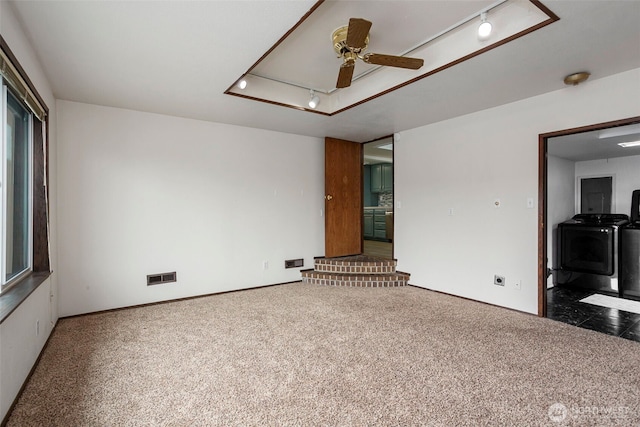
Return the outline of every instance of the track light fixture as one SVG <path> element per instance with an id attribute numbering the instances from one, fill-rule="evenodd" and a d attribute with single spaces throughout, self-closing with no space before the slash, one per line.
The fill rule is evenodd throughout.
<path id="1" fill-rule="evenodd" d="M 492 30 L 492 24 L 488 21 L 487 20 L 487 12 L 482 12 L 480 16 L 481 20 L 481 23 L 478 28 L 478 39 L 482 41 L 486 40 L 490 37 Z"/>
<path id="2" fill-rule="evenodd" d="M 310 99 L 308 103 L 308 106 L 313 109 L 314 109 L 319 105 L 320 101 L 319 97 L 316 94 L 315 96 L 315 92 L 312 88 L 310 91 Z"/>

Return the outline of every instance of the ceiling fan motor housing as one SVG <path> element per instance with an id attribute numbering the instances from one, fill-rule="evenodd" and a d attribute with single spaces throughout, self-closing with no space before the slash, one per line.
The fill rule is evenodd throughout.
<path id="1" fill-rule="evenodd" d="M 355 61 L 355 54 L 359 53 L 367 49 L 369 42 L 369 36 L 367 36 L 364 43 L 364 47 L 357 49 L 349 48 L 346 42 L 348 29 L 348 25 L 339 28 L 334 31 L 332 35 L 333 45 L 335 51 L 338 57 L 342 57 L 350 53 L 354 53 L 353 58 Z"/>
<path id="2" fill-rule="evenodd" d="M 369 33 L 372 23 L 366 19 L 360 18 L 350 18 L 349 25 L 338 28 L 332 34 L 333 45 L 338 57 L 344 59 L 339 71 L 336 86 L 339 89 L 349 87 L 352 83 L 356 59 L 359 58 L 366 63 L 374 65 L 396 67 L 416 70 L 423 66 L 424 60 L 420 58 L 410 58 L 402 56 L 372 53 L 362 54 L 367 49 L 369 42 Z"/>

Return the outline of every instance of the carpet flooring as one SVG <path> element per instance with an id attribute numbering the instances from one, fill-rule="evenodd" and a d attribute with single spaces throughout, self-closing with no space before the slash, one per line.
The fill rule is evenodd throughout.
<path id="1" fill-rule="evenodd" d="M 295 283 L 59 320 L 40 361 L 6 424 L 10 426 L 371 426 L 579 426 L 640 425 L 640 344 L 550 320 L 412 287 L 396 288 L 338 288 Z"/>

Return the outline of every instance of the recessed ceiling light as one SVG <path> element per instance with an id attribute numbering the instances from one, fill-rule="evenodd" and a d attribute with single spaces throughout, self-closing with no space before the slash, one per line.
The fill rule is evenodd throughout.
<path id="1" fill-rule="evenodd" d="M 618 143 L 619 146 L 624 148 L 640 146 L 640 139 L 639 141 L 635 141 L 629 142 Z"/>
<path id="2" fill-rule="evenodd" d="M 245 79 L 241 79 L 237 84 L 238 88 L 243 89 L 245 89 L 247 86 L 247 81 Z"/>

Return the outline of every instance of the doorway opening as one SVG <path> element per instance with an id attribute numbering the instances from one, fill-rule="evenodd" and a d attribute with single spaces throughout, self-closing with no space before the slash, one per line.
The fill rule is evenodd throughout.
<path id="1" fill-rule="evenodd" d="M 539 285 L 538 312 L 539 316 L 629 339 L 640 341 L 640 316 L 621 309 L 589 303 L 590 298 L 607 298 L 616 303 L 623 299 L 621 292 L 606 292 L 609 286 L 615 291 L 620 280 L 624 281 L 624 276 L 618 274 L 624 270 L 624 262 L 618 256 L 618 233 L 626 227 L 632 204 L 632 192 L 640 187 L 640 147 L 629 146 L 629 141 L 637 141 L 640 137 L 640 117 L 631 118 L 539 135 L 539 232 L 538 277 Z M 606 273 L 583 271 L 572 267 L 578 260 L 569 259 L 567 253 L 577 256 L 586 253 L 580 250 L 570 251 L 571 242 L 588 243 L 589 239 L 568 240 L 571 233 L 579 228 L 579 232 L 611 230 L 612 250 L 606 254 L 611 260 L 611 267 Z M 597 228 L 586 221 L 599 220 Z M 592 257 L 597 252 L 591 251 L 588 256 Z"/>
<path id="2" fill-rule="evenodd" d="M 363 254 L 382 258 L 393 259 L 394 215 L 394 194 L 393 179 L 394 173 L 393 150 L 393 136 L 388 136 L 377 140 L 363 144 Z"/>

